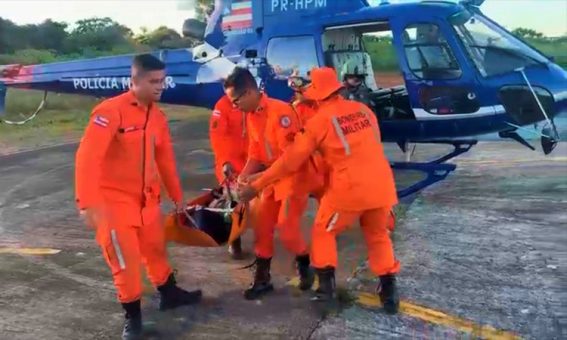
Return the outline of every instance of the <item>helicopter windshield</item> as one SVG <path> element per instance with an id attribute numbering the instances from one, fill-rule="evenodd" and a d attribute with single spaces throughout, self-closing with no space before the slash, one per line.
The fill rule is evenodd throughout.
<path id="1" fill-rule="evenodd" d="M 494 24 L 484 16 L 479 14 L 473 14 L 467 11 L 464 11 L 452 16 L 450 20 L 456 31 L 458 36 L 463 43 L 467 52 L 480 72 L 485 77 L 511 72 L 519 68 L 529 66 L 548 63 L 548 60 L 511 34 Z"/>

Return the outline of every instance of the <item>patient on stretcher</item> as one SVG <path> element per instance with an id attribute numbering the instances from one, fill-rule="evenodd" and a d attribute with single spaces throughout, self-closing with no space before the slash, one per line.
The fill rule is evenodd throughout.
<path id="1" fill-rule="evenodd" d="M 224 245 L 229 243 L 240 235 L 243 231 L 245 227 L 245 211 L 244 206 L 239 206 L 235 199 L 236 190 L 231 189 L 230 186 L 227 186 L 214 189 L 189 202 L 183 212 L 174 213 L 169 215 L 166 222 L 166 240 L 192 246 L 211 247 Z"/>

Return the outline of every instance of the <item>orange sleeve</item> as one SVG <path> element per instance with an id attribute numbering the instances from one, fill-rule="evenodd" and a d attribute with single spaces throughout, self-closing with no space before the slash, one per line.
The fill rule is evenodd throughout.
<path id="1" fill-rule="evenodd" d="M 102 164 L 107 151 L 120 125 L 120 115 L 116 109 L 99 105 L 93 111 L 78 148 L 75 161 L 75 180 L 76 202 L 79 209 L 98 208 L 103 204 L 103 200 L 100 190 L 100 181 L 102 170 Z"/>
<path id="2" fill-rule="evenodd" d="M 320 116 L 319 119 L 313 119 L 308 123 L 304 129 L 300 130 L 297 134 L 293 143 L 288 146 L 282 156 L 277 159 L 260 177 L 250 185 L 258 191 L 278 180 L 298 170 L 318 148 L 323 140 L 326 133 L 326 123 Z"/>
<path id="3" fill-rule="evenodd" d="M 161 131 L 161 142 L 155 146 L 155 157 L 160 176 L 166 188 L 170 198 L 175 202 L 181 202 L 183 198 L 183 194 L 176 166 L 176 162 L 171 137 L 170 130 L 165 116 L 163 115 Z"/>
<path id="4" fill-rule="evenodd" d="M 360 104 L 363 108 L 362 110 L 369 118 L 377 136 L 379 142 L 383 141 L 382 140 L 381 132 L 377 117 L 375 113 L 367 106 L 361 103 Z"/>
<path id="5" fill-rule="evenodd" d="M 228 130 L 228 119 L 226 111 L 223 110 L 224 106 L 219 100 L 213 110 L 209 123 L 209 136 L 211 148 L 213 152 L 215 160 L 215 175 L 219 183 L 223 181 L 222 167 L 225 162 L 229 161 L 227 155 L 227 149 L 230 149 L 230 140 L 227 136 Z"/>

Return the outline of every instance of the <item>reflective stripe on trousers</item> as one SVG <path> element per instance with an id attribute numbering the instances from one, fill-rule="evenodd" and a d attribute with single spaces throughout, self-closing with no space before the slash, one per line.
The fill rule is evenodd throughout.
<path id="1" fill-rule="evenodd" d="M 124 270 L 126 267 L 125 261 L 120 247 L 117 238 L 116 230 L 112 229 L 111 232 L 111 240 L 121 269 Z"/>

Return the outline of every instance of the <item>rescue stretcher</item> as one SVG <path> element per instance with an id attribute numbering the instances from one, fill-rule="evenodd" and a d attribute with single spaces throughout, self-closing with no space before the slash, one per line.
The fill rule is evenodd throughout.
<path id="1" fill-rule="evenodd" d="M 230 244 L 244 233 L 254 218 L 254 200 L 247 204 L 239 203 L 233 195 L 235 188 L 226 180 L 219 187 L 208 191 L 188 202 L 182 212 L 172 212 L 166 216 L 164 224 L 165 241 L 188 246 L 205 247 L 217 247 Z M 392 208 L 387 221 L 387 228 L 389 232 L 394 232 L 397 217 Z"/>
<path id="2" fill-rule="evenodd" d="M 238 203 L 231 194 L 230 185 L 223 185 L 218 188 L 210 190 L 188 202 L 182 212 L 172 212 L 166 216 L 164 225 L 166 242 L 173 242 L 187 246 L 206 247 L 217 247 L 229 244 L 241 236 L 247 228 L 250 212 L 250 204 Z"/>

